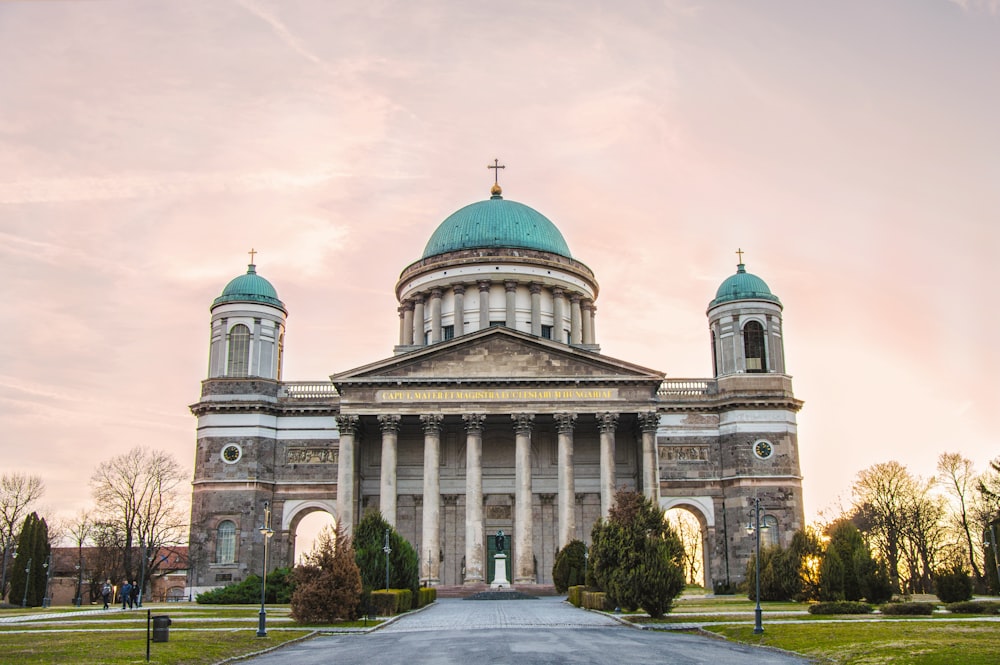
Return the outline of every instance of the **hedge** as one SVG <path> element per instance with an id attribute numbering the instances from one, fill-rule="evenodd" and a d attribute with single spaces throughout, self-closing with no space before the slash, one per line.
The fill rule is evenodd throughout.
<path id="1" fill-rule="evenodd" d="M 881 613 L 885 615 L 931 615 L 936 607 L 935 603 L 915 602 L 906 602 L 902 603 L 890 603 L 886 604 L 881 607 Z"/>
<path id="2" fill-rule="evenodd" d="M 1000 614 L 1000 602 L 980 600 L 978 601 L 967 601 L 951 603 L 945 606 L 950 613 L 965 614 L 984 614 L 993 615 Z"/>
<path id="3" fill-rule="evenodd" d="M 588 609 L 604 611 L 609 611 L 614 609 L 614 604 L 608 598 L 606 592 L 596 591 L 582 591 L 582 607 Z"/>
<path id="4" fill-rule="evenodd" d="M 854 601 L 831 601 L 825 602 L 815 603 L 808 608 L 808 613 L 816 615 L 838 615 L 861 614 L 870 614 L 873 610 L 873 606 L 867 603 Z"/>
<path id="5" fill-rule="evenodd" d="M 417 607 L 423 607 L 436 601 L 436 588 L 432 587 L 418 587 Z"/>
<path id="6" fill-rule="evenodd" d="M 582 596 L 587 587 L 584 585 L 575 585 L 569 587 L 567 600 L 573 605 L 577 607 L 582 607 Z"/>

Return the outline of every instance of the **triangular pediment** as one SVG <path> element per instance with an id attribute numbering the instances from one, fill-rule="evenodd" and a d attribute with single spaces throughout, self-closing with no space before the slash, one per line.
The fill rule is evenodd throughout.
<path id="1" fill-rule="evenodd" d="M 663 373 L 610 357 L 497 326 L 426 347 L 331 376 L 334 384 L 384 383 L 448 383 L 458 381 L 465 383 L 526 382 L 560 382 L 603 383 L 607 382 L 658 383 L 663 380 Z"/>

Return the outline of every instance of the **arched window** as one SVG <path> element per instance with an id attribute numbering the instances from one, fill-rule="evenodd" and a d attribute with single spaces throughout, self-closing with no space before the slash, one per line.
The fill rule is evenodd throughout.
<path id="1" fill-rule="evenodd" d="M 779 536 L 778 521 L 774 515 L 763 515 L 761 518 L 761 546 L 769 546 L 778 545 L 780 541 Z"/>
<path id="2" fill-rule="evenodd" d="M 746 365 L 746 371 L 751 373 L 766 372 L 767 366 L 764 331 L 763 327 L 758 321 L 749 321 L 743 328 L 744 345 Z"/>
<path id="3" fill-rule="evenodd" d="M 227 371 L 226 376 L 244 377 L 248 376 L 249 361 L 250 331 L 247 326 L 241 324 L 233 326 L 229 333 L 229 341 Z"/>
<path id="4" fill-rule="evenodd" d="M 219 524 L 217 530 L 216 553 L 216 563 L 223 564 L 231 564 L 235 562 L 236 526 L 234 522 L 230 520 L 225 520 Z"/>

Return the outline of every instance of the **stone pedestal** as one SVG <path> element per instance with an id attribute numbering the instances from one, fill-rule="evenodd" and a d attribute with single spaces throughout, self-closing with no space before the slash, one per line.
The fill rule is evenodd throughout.
<path id="1" fill-rule="evenodd" d="M 497 589 L 510 588 L 510 583 L 507 578 L 506 573 L 506 562 L 507 556 L 504 554 L 494 554 L 495 566 L 495 571 L 494 578 L 490 586 L 493 589 Z"/>

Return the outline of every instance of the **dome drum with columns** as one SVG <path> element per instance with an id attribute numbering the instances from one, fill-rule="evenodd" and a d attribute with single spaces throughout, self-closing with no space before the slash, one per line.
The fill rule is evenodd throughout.
<path id="1" fill-rule="evenodd" d="M 421 258 L 404 269 L 397 283 L 399 337 L 391 355 L 318 381 L 290 382 L 280 377 L 286 308 L 254 266 L 230 283 L 212 305 L 209 375 L 192 410 L 198 420 L 190 539 L 192 592 L 243 579 L 263 566 L 259 524 L 266 503 L 274 518 L 270 568 L 293 562 L 296 524 L 310 511 L 328 510 L 348 532 L 367 511 L 378 510 L 419 551 L 422 582 L 475 591 L 496 575 L 492 534 L 501 528 L 508 536 L 506 577 L 518 585 L 549 585 L 556 551 L 573 539 L 588 541 L 592 523 L 608 513 L 617 487 L 635 488 L 662 506 L 691 510 L 703 528 L 705 585 L 740 581 L 754 543 L 742 530 L 752 498 L 761 498 L 769 539 L 786 544 L 803 523 L 795 414 L 801 408 L 785 372 L 781 304 L 761 279 L 746 272 L 741 258 L 736 274 L 725 280 L 707 310 L 714 372 L 711 378 L 666 378 L 664 373 L 600 354 L 594 323 L 599 286 L 591 269 L 573 257 L 563 236 L 551 221 L 530 207 L 503 199 L 496 184 L 489 199 L 462 208 L 436 227 Z"/>

